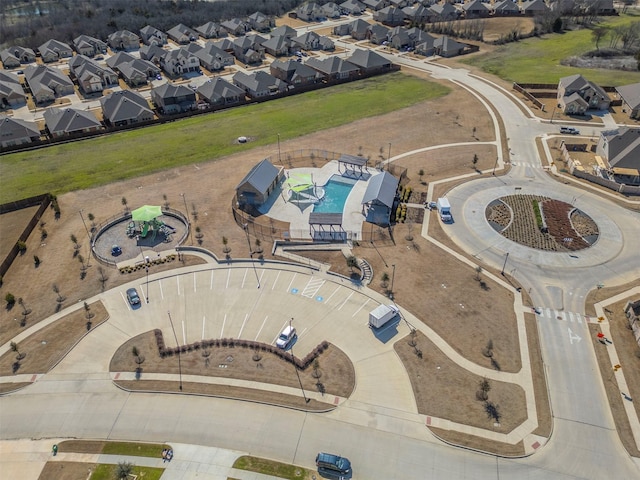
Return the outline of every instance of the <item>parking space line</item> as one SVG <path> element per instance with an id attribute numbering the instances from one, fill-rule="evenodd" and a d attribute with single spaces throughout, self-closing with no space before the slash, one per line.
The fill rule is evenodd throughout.
<path id="1" fill-rule="evenodd" d="M 249 269 L 245 269 L 245 270 L 241 286 L 241 288 L 244 288 L 244 286 L 248 270 Z"/>
<path id="2" fill-rule="evenodd" d="M 360 312 L 366 305 L 369 301 L 371 299 L 367 299 L 363 305 L 352 315 L 352 318 Z"/>
<path id="3" fill-rule="evenodd" d="M 161 297 L 164 301 L 164 298 L 162 286 L 162 282 L 160 279 L 158 282 L 160 289 Z"/>
<path id="4" fill-rule="evenodd" d="M 231 269 L 226 270 L 228 271 L 227 279 L 226 284 L 226 289 L 228 289 L 229 285 L 230 275 Z"/>
<path id="5" fill-rule="evenodd" d="M 193 275 L 194 291 L 195 292 L 197 291 L 196 280 L 196 272 L 194 272 Z"/>
<path id="6" fill-rule="evenodd" d="M 178 296 L 180 296 L 180 284 L 179 280 L 180 276 L 178 275 L 176 276 L 177 286 Z"/>
<path id="7" fill-rule="evenodd" d="M 182 321 L 183 339 L 183 344 L 186 345 L 186 336 L 185 323 L 183 319 Z"/>
<path id="8" fill-rule="evenodd" d="M 203 340 L 205 335 L 205 331 L 206 317 L 204 316 L 203 315 L 202 330 L 201 340 Z"/>
<path id="9" fill-rule="evenodd" d="M 132 310 L 130 305 L 127 299 L 126 299 L 124 294 L 120 291 L 122 298 L 126 305 L 128 310 Z"/>
<path id="10" fill-rule="evenodd" d="M 220 337 L 223 338 L 223 333 L 227 317 L 227 314 L 224 315 L 223 323 L 221 329 Z"/>
<path id="11" fill-rule="evenodd" d="M 213 289 L 214 277 L 214 271 L 212 269 L 211 273 L 210 286 L 211 291 Z"/>
<path id="12" fill-rule="evenodd" d="M 294 279 L 295 280 L 297 273 L 294 273 L 294 276 L 293 276 L 289 285 L 286 291 L 289 292 L 291 291 L 291 287 L 293 283 Z"/>
<path id="13" fill-rule="evenodd" d="M 281 271 L 282 270 L 278 270 L 278 273 L 276 278 L 272 287 L 272 290 L 274 290 L 280 275 Z"/>
<path id="14" fill-rule="evenodd" d="M 306 332 L 308 328 L 305 328 L 299 335 L 300 338 L 305 332 Z"/>
<path id="15" fill-rule="evenodd" d="M 241 335 L 246 323 L 249 316 L 249 314 L 247 313 L 243 322 L 239 333 L 237 338 L 242 338 Z"/>
<path id="16" fill-rule="evenodd" d="M 257 341 L 258 338 L 268 318 L 268 314 L 263 321 L 262 325 L 261 326 L 254 339 L 254 341 Z"/>
<path id="17" fill-rule="evenodd" d="M 331 298 L 336 294 L 341 287 L 339 286 L 337 286 L 333 293 L 326 299 L 324 303 L 328 303 Z"/>
<path id="18" fill-rule="evenodd" d="M 265 272 L 265 270 L 262 270 L 262 272 L 259 279 L 259 284 L 262 285 L 262 279 Z"/>
<path id="19" fill-rule="evenodd" d="M 341 310 L 342 308 L 347 302 L 355 292 L 353 290 L 351 293 L 344 301 L 337 310 Z"/>
<path id="20" fill-rule="evenodd" d="M 144 294 L 144 289 L 141 284 L 141 286 L 139 286 L 140 290 L 140 295 L 141 293 L 142 299 L 145 301 L 142 303 L 148 303 L 146 298 Z"/>

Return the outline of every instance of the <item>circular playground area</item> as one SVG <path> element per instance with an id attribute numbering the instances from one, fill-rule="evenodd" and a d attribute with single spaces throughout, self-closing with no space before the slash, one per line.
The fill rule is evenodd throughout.
<path id="1" fill-rule="evenodd" d="M 182 213 L 171 209 L 165 209 L 145 205 L 102 226 L 96 234 L 93 247 L 95 255 L 107 262 L 115 264 L 140 257 L 141 261 L 152 251 L 159 254 L 163 251 L 174 249 L 184 241 L 189 232 L 188 222 Z"/>

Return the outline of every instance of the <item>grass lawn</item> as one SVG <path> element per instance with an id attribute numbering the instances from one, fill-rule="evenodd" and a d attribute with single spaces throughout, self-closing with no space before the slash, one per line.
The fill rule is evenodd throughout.
<path id="1" fill-rule="evenodd" d="M 208 161 L 258 146 L 275 143 L 279 133 L 282 141 L 321 130 L 350 123 L 361 118 L 379 115 L 447 94 L 450 90 L 444 86 L 400 73 L 387 75 L 255 105 L 242 107 L 219 113 L 204 115 L 152 127 L 128 131 L 93 139 L 2 156 L 0 160 L 0 175 L 3 185 L 0 195 L 0 203 L 48 192 L 57 194 L 106 184 L 178 166 Z M 234 141 L 241 135 L 251 138 L 251 143 L 239 144 Z"/>
<path id="2" fill-rule="evenodd" d="M 304 468 L 256 457 L 248 456 L 244 456 L 237 459 L 233 466 L 237 469 L 245 470 L 292 480 L 303 480 L 311 478 L 312 473 Z"/>
<path id="3" fill-rule="evenodd" d="M 550 34 L 500 46 L 490 53 L 474 56 L 461 61 L 507 80 L 523 83 L 557 83 L 561 77 L 579 73 L 583 74 L 590 80 L 602 85 L 615 86 L 638 82 L 638 72 L 598 69 L 582 69 L 561 65 L 560 61 L 565 58 L 580 55 L 595 49 L 595 44 L 592 37 L 592 32 L 589 28 L 557 34 Z M 610 29 L 633 22 L 640 22 L 640 12 L 631 11 L 618 17 L 606 17 L 601 26 Z M 608 36 L 599 43 L 602 48 L 608 44 Z"/>

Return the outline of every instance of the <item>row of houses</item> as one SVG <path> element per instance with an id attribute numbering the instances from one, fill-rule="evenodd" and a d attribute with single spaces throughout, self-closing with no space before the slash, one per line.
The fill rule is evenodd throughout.
<path id="1" fill-rule="evenodd" d="M 362 19 L 357 19 L 352 22 L 334 27 L 333 31 L 335 35 L 344 36 L 348 35 L 357 40 L 369 40 L 372 44 L 383 45 L 388 45 L 399 50 L 411 50 L 418 54 L 426 56 L 439 55 L 445 57 L 453 57 L 464 53 L 469 47 L 468 45 L 458 42 L 447 36 L 435 37 L 416 27 L 408 28 L 401 26 L 391 28 L 375 23 L 370 23 Z"/>
<path id="2" fill-rule="evenodd" d="M 250 74 L 238 72 L 229 81 L 218 76 L 195 89 L 179 84 L 165 83 L 151 89 L 151 104 L 138 92 L 131 90 L 119 90 L 100 98 L 102 122 L 98 121 L 93 112 L 71 108 L 47 108 L 43 114 L 46 127 L 45 135 L 50 138 L 87 133 L 102 129 L 107 125 L 116 127 L 129 126 L 153 121 L 157 114 L 172 115 L 197 109 L 199 104 L 212 108 L 219 108 L 242 104 L 248 101 L 276 95 L 298 88 L 355 79 L 393 70 L 393 63 L 373 51 L 358 49 L 347 60 L 335 56 L 318 59 L 312 58 L 305 63 L 289 60 L 273 62 L 269 72 L 260 71 Z M 0 125 L 0 146 L 7 147 L 34 142 L 40 139 L 42 135 L 35 122 L 29 122 L 4 116 Z M 32 70 L 60 72 L 43 65 L 29 67 L 29 76 Z M 0 71 L 0 80 L 6 75 L 18 76 Z M 67 91 L 73 92 L 73 83 Z M 64 80 L 70 82 L 69 78 L 63 75 Z"/>

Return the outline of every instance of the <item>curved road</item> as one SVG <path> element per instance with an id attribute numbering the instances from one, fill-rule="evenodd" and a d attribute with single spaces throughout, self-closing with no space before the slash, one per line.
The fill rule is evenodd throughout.
<path id="1" fill-rule="evenodd" d="M 544 310 L 539 319 L 556 425 L 551 440 L 536 454 L 520 460 L 508 460 L 445 446 L 431 437 L 420 416 L 413 413 L 406 389 L 408 379 L 397 374 L 393 385 L 380 385 L 375 375 L 359 379 L 355 397 L 329 414 L 306 413 L 249 403 L 179 395 L 128 394 L 115 388 L 108 373 L 108 356 L 98 353 L 130 338 L 131 328 L 142 331 L 166 314 L 167 304 L 179 317 L 206 315 L 206 303 L 214 284 L 224 285 L 224 275 L 211 277 L 210 285 L 195 273 L 181 282 L 174 277 L 171 295 L 160 286 L 163 279 L 153 283 L 148 306 L 153 315 L 127 311 L 121 289 L 101 295 L 115 320 L 99 327 L 99 335 L 89 335 L 55 370 L 23 391 L 0 398 L 0 438 L 80 437 L 167 441 L 223 447 L 311 467 L 317 450 L 329 450 L 344 454 L 354 462 L 355 478 L 450 479 L 501 479 L 638 478 L 640 467 L 622 448 L 614 428 L 590 343 L 583 313 L 584 295 L 598 283 L 620 283 L 640 276 L 640 263 L 631 256 L 632 239 L 640 238 L 640 218 L 610 202 L 552 180 L 541 170 L 534 137 L 555 132 L 555 127 L 526 116 L 506 91 L 465 72 L 395 56 L 395 61 L 428 71 L 480 93 L 499 113 L 505 125 L 514 165 L 508 176 L 473 181 L 449 191 L 456 223 L 448 228 L 453 240 L 480 260 L 499 269 L 508 252 L 508 271 L 531 291 L 532 299 Z M 481 223 L 487 199 L 518 188 L 568 200 L 607 226 L 599 244 L 575 258 L 562 254 L 542 255 L 500 240 Z M 218 300 L 228 308 L 288 318 L 293 307 L 297 318 L 303 318 L 314 303 L 314 292 L 303 305 L 270 295 L 267 285 L 277 286 L 279 279 L 264 280 L 260 293 L 251 285 L 254 295 L 221 296 Z M 343 291 L 346 314 L 336 302 L 333 315 L 319 314 L 306 328 L 319 328 L 326 322 L 338 339 L 349 331 L 342 322 L 362 322 L 362 346 L 355 347 L 362 363 L 383 367 L 391 353 L 367 356 L 366 308 Z M 225 284 L 251 282 L 251 272 L 240 278 L 228 276 Z M 324 299 L 343 286 L 328 282 Z M 259 317 L 252 326 L 257 336 L 263 334 Z M 239 316 L 233 320 L 236 329 L 248 328 Z M 216 328 L 227 325 L 228 317 L 216 319 Z M 192 330 L 182 330 L 184 338 L 199 335 Z M 281 322 L 272 325 L 269 334 L 276 334 Z M 305 278 L 304 289 L 318 280 Z M 381 401 L 367 402 L 378 395 Z"/>

